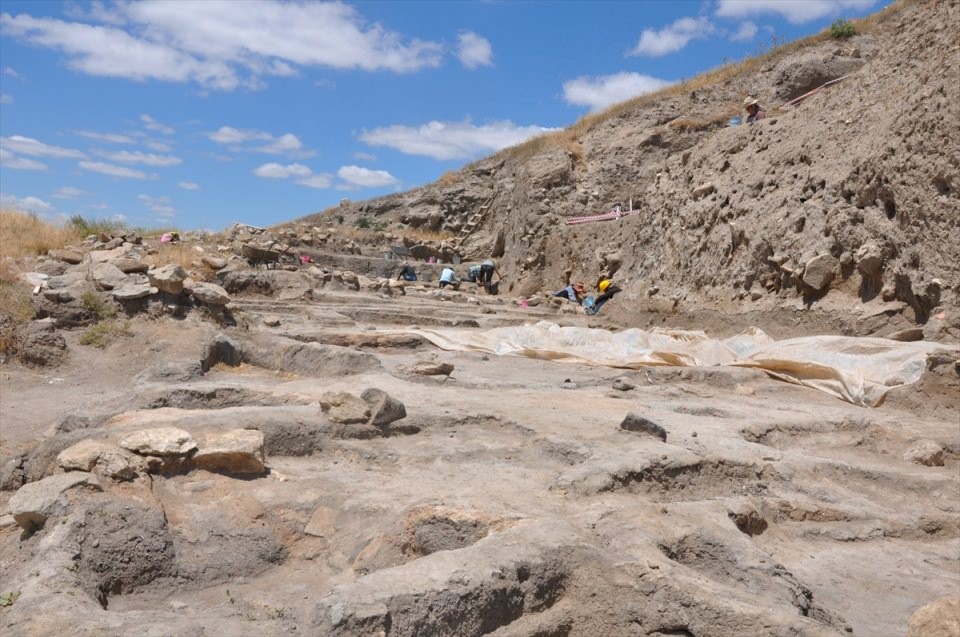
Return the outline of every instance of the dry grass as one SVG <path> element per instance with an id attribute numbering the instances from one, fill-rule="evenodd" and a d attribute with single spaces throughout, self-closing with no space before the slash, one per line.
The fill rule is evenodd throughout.
<path id="1" fill-rule="evenodd" d="M 72 227 L 55 225 L 44 221 L 33 215 L 13 210 L 0 210 L 0 260 L 8 257 L 16 259 L 28 256 L 35 256 L 46 254 L 49 250 L 61 248 L 70 243 L 84 239 Z"/>
<path id="2" fill-rule="evenodd" d="M 178 264 L 186 270 L 188 270 L 194 267 L 194 262 L 198 260 L 201 254 L 195 251 L 193 247 L 182 242 L 175 244 L 160 244 L 157 249 L 157 253 L 146 255 L 143 260 L 152 267 L 158 267 L 169 264 Z"/>
<path id="3" fill-rule="evenodd" d="M 545 134 L 499 152 L 495 156 L 522 162 L 549 149 L 559 146 L 573 153 L 575 160 L 582 161 L 582 148 L 579 143 L 582 137 L 598 124 L 634 111 L 639 108 L 665 100 L 682 96 L 696 90 L 721 84 L 742 82 L 765 66 L 806 47 L 832 39 L 829 27 L 822 32 L 775 47 L 771 50 L 735 63 L 726 63 L 706 72 L 655 92 L 646 94 L 611 106 L 600 112 L 588 114 L 564 130 Z M 881 28 L 886 21 L 900 13 L 906 6 L 931 0 L 899 0 L 882 10 L 864 18 L 851 20 L 857 34 L 874 32 Z M 708 128 L 739 113 L 739 103 L 701 122 L 690 120 L 676 125 L 702 131 L 701 126 Z M 576 151 L 579 147 L 579 159 Z"/>

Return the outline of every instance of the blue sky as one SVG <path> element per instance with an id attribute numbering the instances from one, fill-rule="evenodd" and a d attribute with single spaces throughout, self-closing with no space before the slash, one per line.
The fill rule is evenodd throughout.
<path id="1" fill-rule="evenodd" d="M 234 221 L 267 226 L 322 210 L 347 197 L 356 201 L 432 183 L 445 172 L 549 130 L 569 126 L 585 114 L 756 53 L 776 39 L 789 41 L 822 30 L 838 17 L 853 18 L 878 10 L 890 0 L 460 1 L 301 2 L 189 0 L 78 2 L 0 0 L 0 204 L 55 220 L 79 214 L 89 219 L 117 219 L 132 226 L 222 230 Z"/>

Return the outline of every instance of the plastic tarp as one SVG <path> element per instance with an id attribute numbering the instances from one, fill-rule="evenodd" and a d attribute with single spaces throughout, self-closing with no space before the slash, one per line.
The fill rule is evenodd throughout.
<path id="1" fill-rule="evenodd" d="M 938 351 L 960 353 L 959 347 L 929 342 L 904 342 L 872 337 L 812 336 L 775 341 L 761 330 L 754 328 L 735 336 L 722 339 L 711 338 L 701 331 L 657 329 L 649 331 L 630 329 L 619 331 L 558 325 L 545 321 L 535 324 L 496 328 L 488 330 L 412 330 L 439 348 L 452 351 L 477 351 L 503 356 L 517 356 L 634 369 L 650 366 L 737 366 L 758 368 L 779 379 L 811 387 L 860 406 L 879 406 L 888 390 L 916 382 L 923 374 L 928 356 Z"/>

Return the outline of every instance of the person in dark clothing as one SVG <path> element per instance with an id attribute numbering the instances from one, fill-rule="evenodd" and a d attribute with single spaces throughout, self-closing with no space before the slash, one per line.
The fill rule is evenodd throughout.
<path id="1" fill-rule="evenodd" d="M 598 284 L 597 288 L 600 294 L 593 302 L 593 306 L 587 309 L 587 314 L 595 314 L 600 311 L 601 306 L 614 297 L 615 295 L 623 290 L 617 286 L 609 279 L 603 277 Z"/>
<path id="2" fill-rule="evenodd" d="M 481 264 L 478 283 L 483 285 L 485 291 L 489 294 L 493 294 L 495 289 L 493 285 L 493 275 L 496 274 L 499 282 L 502 277 L 495 263 L 492 259 L 486 259 Z"/>
<path id="3" fill-rule="evenodd" d="M 416 281 L 417 279 L 414 267 L 408 263 L 404 262 L 398 274 L 397 279 L 398 280 L 402 279 L 408 281 Z"/>

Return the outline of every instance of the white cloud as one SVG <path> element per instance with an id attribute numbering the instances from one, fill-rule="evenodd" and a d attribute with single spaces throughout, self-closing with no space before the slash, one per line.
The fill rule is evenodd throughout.
<path id="1" fill-rule="evenodd" d="M 20 157 L 5 148 L 0 147 L 0 164 L 3 168 L 23 170 L 34 170 L 43 171 L 48 169 L 47 165 L 37 161 Z"/>
<path id="2" fill-rule="evenodd" d="M 165 156 L 137 151 L 119 151 L 115 152 L 97 153 L 105 158 L 115 162 L 124 163 L 133 163 L 161 167 L 166 167 L 178 165 L 182 163 L 182 159 L 174 156 Z"/>
<path id="3" fill-rule="evenodd" d="M 340 178 L 352 186 L 365 187 L 379 187 L 397 185 L 401 182 L 388 172 L 381 170 L 373 170 L 353 165 L 348 165 L 340 168 L 337 173 Z"/>
<path id="4" fill-rule="evenodd" d="M 186 181 L 180 181 L 177 186 L 182 189 L 192 191 L 197 191 L 201 189 L 199 184 L 194 182 Z"/>
<path id="5" fill-rule="evenodd" d="M 149 140 L 144 142 L 145 146 L 150 149 L 159 152 L 170 152 L 173 147 L 169 144 L 157 141 Z"/>
<path id="6" fill-rule="evenodd" d="M 406 154 L 426 156 L 439 160 L 465 159 L 500 150 L 520 143 L 532 137 L 559 129 L 534 126 L 520 127 L 507 120 L 477 127 L 469 122 L 448 122 L 432 121 L 419 127 L 396 125 L 378 128 L 362 133 L 359 138 L 369 145 L 389 147 Z"/>
<path id="7" fill-rule="evenodd" d="M 111 133 L 100 133 L 91 131 L 77 130 L 79 131 L 74 131 L 76 135 L 104 142 L 123 144 L 132 144 L 137 141 L 131 136 Z"/>
<path id="8" fill-rule="evenodd" d="M 81 168 L 88 171 L 121 178 L 140 179 L 148 179 L 153 178 L 142 171 L 100 162 L 82 161 L 77 165 Z"/>
<path id="9" fill-rule="evenodd" d="M 262 75 L 291 75 L 301 67 L 320 67 L 374 71 L 410 72 L 440 65 L 444 49 L 440 43 L 407 38 L 377 23 L 369 24 L 356 8 L 341 2 L 248 2 L 239 11 L 233 2 L 125 2 L 74 13 L 75 22 L 24 14 L 0 16 L 0 26 L 9 37 L 37 46 L 63 52 L 71 68 L 90 75 L 176 82 L 195 82 L 207 88 L 223 90 L 262 85 Z"/>
<path id="10" fill-rule="evenodd" d="M 736 32 L 730 35 L 730 40 L 739 42 L 752 40 L 758 31 L 758 27 L 751 21 L 748 21 L 741 23 Z"/>
<path id="11" fill-rule="evenodd" d="M 0 104 L 11 104 L 14 102 L 14 98 L 10 95 L 5 93 L 4 94 L 0 94 Z"/>
<path id="12" fill-rule="evenodd" d="M 332 177 L 327 174 L 318 174 L 297 180 L 296 183 L 308 187 L 320 189 L 325 189 L 330 187 L 332 183 Z"/>
<path id="13" fill-rule="evenodd" d="M 165 134 L 172 134 L 176 131 L 173 128 L 160 123 L 150 116 L 146 114 L 142 114 L 139 119 L 143 122 L 146 129 Z"/>
<path id="14" fill-rule="evenodd" d="M 175 208 L 171 204 L 171 199 L 166 196 L 156 197 L 144 194 L 140 194 L 137 198 L 144 203 L 146 208 L 160 217 L 166 219 L 174 217 L 176 212 Z"/>
<path id="15" fill-rule="evenodd" d="M 34 156 L 41 156 L 57 158 L 82 158 L 86 156 L 82 151 L 49 145 L 32 138 L 15 135 L 10 137 L 0 137 L 0 146 L 4 147 L 13 152 Z"/>
<path id="16" fill-rule="evenodd" d="M 50 196 L 60 199 L 73 199 L 87 193 L 82 190 L 74 187 L 60 187 Z"/>
<path id="17" fill-rule="evenodd" d="M 838 15 L 843 11 L 862 11 L 870 8 L 875 5 L 877 0 L 725 0 L 719 0 L 716 15 L 720 17 L 736 19 L 765 14 L 777 14 L 794 24 L 799 24 L 832 15 Z"/>
<path id="18" fill-rule="evenodd" d="M 229 146 L 235 151 L 259 152 L 268 154 L 283 155 L 298 158 L 312 157 L 316 152 L 304 148 L 302 143 L 296 135 L 289 133 L 276 137 L 269 133 L 253 129 L 242 130 L 227 126 L 223 126 L 215 132 L 207 133 L 208 138 L 215 142 Z M 269 142 L 261 145 L 243 145 L 252 142 L 261 142 L 263 141 Z"/>
<path id="19" fill-rule="evenodd" d="M 376 161 L 378 157 L 375 154 L 358 151 L 353 153 L 352 154 L 353 158 L 363 161 Z"/>
<path id="20" fill-rule="evenodd" d="M 672 82 L 654 77 L 630 72 L 624 72 L 612 75 L 593 77 L 584 76 L 565 82 L 563 86 L 565 99 L 569 104 L 589 107 L 591 111 L 598 111 L 612 104 L 626 100 L 644 94 L 653 92 L 672 84 Z"/>
<path id="21" fill-rule="evenodd" d="M 458 39 L 457 56 L 461 62 L 466 68 L 471 69 L 481 66 L 492 66 L 492 49 L 489 41 L 476 33 L 467 31 L 459 34 Z"/>
<path id="22" fill-rule="evenodd" d="M 29 213 L 33 213 L 43 215 L 52 213 L 55 209 L 53 205 L 37 197 L 29 196 L 21 198 L 14 195 L 0 193 L 0 208 L 16 210 Z"/>
<path id="23" fill-rule="evenodd" d="M 684 17 L 659 31 L 644 29 L 637 44 L 628 54 L 633 55 L 644 55 L 652 57 L 657 57 L 678 51 L 685 47 L 691 40 L 703 38 L 711 34 L 716 29 L 708 19 L 703 17 L 697 18 Z"/>
<path id="24" fill-rule="evenodd" d="M 21 78 L 20 74 L 16 70 L 8 66 L 3 68 L 3 74 L 12 77 L 17 78 Z"/>
<path id="25" fill-rule="evenodd" d="M 294 163 L 285 166 L 277 163 L 269 163 L 259 166 L 251 172 L 260 177 L 278 179 L 286 179 L 290 177 L 309 177 L 313 172 L 307 167 L 303 165 Z"/>

